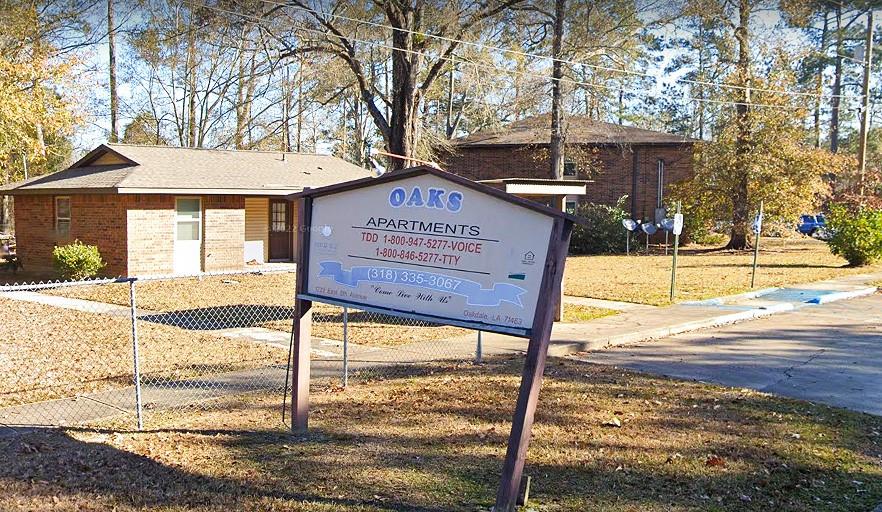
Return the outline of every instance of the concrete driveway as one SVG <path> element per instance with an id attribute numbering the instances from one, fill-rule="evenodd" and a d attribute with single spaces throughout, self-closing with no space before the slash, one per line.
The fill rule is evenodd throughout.
<path id="1" fill-rule="evenodd" d="M 651 373 L 754 389 L 784 396 L 820 402 L 882 416 L 882 295 L 877 295 L 823 305 L 805 306 L 793 312 L 707 331 L 685 334 L 632 346 L 623 346 L 577 356 L 586 361 L 629 368 Z"/>

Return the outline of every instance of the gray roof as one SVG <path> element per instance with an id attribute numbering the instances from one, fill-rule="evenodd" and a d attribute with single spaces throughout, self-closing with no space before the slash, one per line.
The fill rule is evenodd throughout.
<path id="1" fill-rule="evenodd" d="M 567 116 L 565 120 L 566 140 L 568 144 L 622 145 L 643 144 L 691 144 L 699 141 L 685 136 L 598 121 L 585 116 Z M 454 145 L 460 148 L 490 146 L 532 145 L 547 145 L 551 137 L 551 122 L 549 114 L 524 119 L 513 123 L 502 129 L 480 131 L 454 141 Z"/>
<path id="2" fill-rule="evenodd" d="M 286 152 L 223 150 L 117 144 L 105 144 L 98 147 L 68 169 L 55 173 L 0 187 L 0 191 L 14 194 L 62 192 L 66 191 L 134 193 L 145 192 L 180 192 L 255 195 L 281 195 L 370 176 L 369 171 L 334 156 Z M 106 155 L 126 161 L 109 165 L 95 165 L 95 161 Z"/>

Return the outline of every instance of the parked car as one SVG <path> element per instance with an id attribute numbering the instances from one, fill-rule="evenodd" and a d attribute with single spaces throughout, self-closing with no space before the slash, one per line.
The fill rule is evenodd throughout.
<path id="1" fill-rule="evenodd" d="M 805 214 L 800 216 L 800 220 L 797 229 L 800 233 L 809 236 L 825 239 L 829 234 L 826 224 L 825 218 L 823 214 L 813 215 L 807 215 Z"/>

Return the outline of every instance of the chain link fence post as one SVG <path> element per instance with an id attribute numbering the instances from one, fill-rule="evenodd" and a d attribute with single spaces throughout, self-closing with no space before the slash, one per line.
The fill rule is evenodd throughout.
<path id="1" fill-rule="evenodd" d="M 343 376 L 342 385 L 345 389 L 348 385 L 348 307 L 344 307 L 343 310 Z"/>
<path id="2" fill-rule="evenodd" d="M 131 326 L 133 353 L 133 372 L 136 405 L 137 427 L 140 432 L 143 428 L 142 407 L 141 384 L 139 364 L 140 357 L 139 354 L 139 340 L 138 335 L 137 312 L 135 285 L 137 280 L 133 278 L 129 280 L 129 287 L 131 319 Z"/>
<path id="3" fill-rule="evenodd" d="M 477 333 L 476 354 L 475 361 L 476 364 L 482 364 L 482 331 L 478 330 Z"/>

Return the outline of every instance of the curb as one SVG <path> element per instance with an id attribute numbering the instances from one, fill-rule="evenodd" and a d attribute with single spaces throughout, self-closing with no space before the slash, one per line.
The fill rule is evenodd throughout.
<path id="1" fill-rule="evenodd" d="M 861 289 L 843 292 L 836 292 L 816 297 L 805 302 L 808 304 L 824 304 L 842 300 L 866 296 L 876 293 L 877 289 L 876 287 L 866 287 Z"/>
<path id="2" fill-rule="evenodd" d="M 701 306 L 706 305 L 713 305 L 711 306 L 722 305 L 734 301 L 755 299 L 775 292 L 783 289 L 779 287 L 770 287 L 763 289 L 731 295 L 713 298 L 700 301 L 690 301 L 681 303 L 681 305 Z"/>
<path id="3" fill-rule="evenodd" d="M 665 327 L 648 329 L 582 342 L 563 342 L 557 345 L 553 340 L 549 350 L 548 355 L 560 357 L 587 351 L 598 350 L 611 347 L 638 343 L 667 337 L 703 329 L 733 324 L 744 321 L 752 320 L 794 310 L 794 305 L 789 303 L 782 303 L 766 307 L 758 308 L 721 315 L 709 318 Z"/>
<path id="4" fill-rule="evenodd" d="M 561 342 L 557 345 L 553 340 L 548 353 L 553 356 L 565 356 L 580 352 L 598 350 L 618 346 L 639 343 L 694 331 L 762 318 L 781 313 L 795 310 L 800 304 L 783 302 L 766 306 L 716 316 L 705 319 L 664 327 L 646 329 L 639 331 L 615 335 L 582 342 Z M 866 287 L 859 289 L 822 295 L 801 303 L 805 305 L 818 305 L 843 300 L 871 295 L 879 290 L 875 287 Z M 757 298 L 781 289 L 782 288 L 768 288 L 753 292 L 690 303 L 683 303 L 683 305 L 720 305 L 732 300 Z"/>

